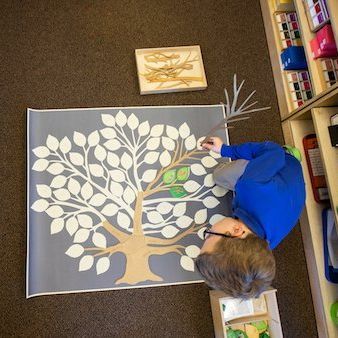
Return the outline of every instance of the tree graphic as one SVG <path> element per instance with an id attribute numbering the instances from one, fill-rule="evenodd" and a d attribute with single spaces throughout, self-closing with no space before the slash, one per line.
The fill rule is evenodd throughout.
<path id="1" fill-rule="evenodd" d="M 202 150 L 186 122 L 177 128 L 169 125 L 157 124 L 151 127 L 148 121 L 140 122 L 137 116 L 133 113 L 127 117 L 121 109 L 116 115 L 101 114 L 104 129 L 92 131 L 87 137 L 75 130 L 72 141 L 66 136 L 60 140 L 49 134 L 44 145 L 39 146 L 32 151 L 38 158 L 31 169 L 40 172 L 46 171 L 54 177 L 48 184 L 36 184 L 37 193 L 41 198 L 34 202 L 31 208 L 37 212 L 45 212 L 51 219 L 50 229 L 52 236 L 64 230 L 72 237 L 73 243 L 66 252 L 68 256 L 79 260 L 79 271 L 85 271 L 95 267 L 98 275 L 107 272 L 110 266 L 110 257 L 116 253 L 123 253 L 127 259 L 124 275 L 116 283 L 136 284 L 147 280 L 154 281 L 162 281 L 161 277 L 152 272 L 149 263 L 149 257 L 155 255 L 176 254 L 180 256 L 180 265 L 185 270 L 194 271 L 194 259 L 199 253 L 199 248 L 195 245 L 183 246 L 180 241 L 189 236 L 201 236 L 208 218 L 208 210 L 216 207 L 219 203 L 217 198 L 225 195 L 227 191 L 222 188 L 215 186 L 210 169 L 217 164 L 218 154 Z M 187 207 L 196 204 L 201 207 L 192 218 L 186 214 Z M 214 222 L 222 215 L 214 215 L 210 221 Z M 118 156 L 116 151 L 122 151 L 122 156 Z"/>

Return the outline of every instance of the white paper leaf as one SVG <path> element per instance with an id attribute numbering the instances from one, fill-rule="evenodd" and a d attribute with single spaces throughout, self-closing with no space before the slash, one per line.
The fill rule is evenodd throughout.
<path id="1" fill-rule="evenodd" d="M 211 168 L 218 164 L 218 162 L 211 156 L 205 156 L 207 157 L 203 157 L 201 161 L 203 165 L 207 168 Z"/>
<path id="2" fill-rule="evenodd" d="M 46 200 L 42 199 L 37 199 L 39 200 L 35 201 L 31 207 L 31 209 L 32 209 L 37 212 L 42 212 L 46 210 L 48 208 L 49 204 Z"/>
<path id="3" fill-rule="evenodd" d="M 135 201 L 136 197 L 134 192 L 128 185 L 123 194 L 123 198 L 125 202 L 129 205 L 133 203 Z"/>
<path id="4" fill-rule="evenodd" d="M 190 226 L 193 221 L 193 219 L 191 217 L 184 215 L 180 217 L 176 220 L 177 227 L 178 225 L 181 228 L 186 228 Z"/>
<path id="5" fill-rule="evenodd" d="M 158 160 L 159 156 L 159 152 L 151 151 L 147 153 L 144 158 L 145 163 L 149 164 L 153 164 Z"/>
<path id="6" fill-rule="evenodd" d="M 97 131 L 93 131 L 88 137 L 88 142 L 89 146 L 93 147 L 94 146 L 98 145 L 99 141 L 100 141 L 100 137 L 98 131 L 96 130 Z"/>
<path id="7" fill-rule="evenodd" d="M 115 196 L 121 197 L 123 193 L 123 188 L 121 184 L 113 181 L 110 184 L 110 189 L 111 193 Z"/>
<path id="8" fill-rule="evenodd" d="M 178 203 L 174 206 L 173 210 L 173 214 L 175 217 L 179 217 L 183 215 L 184 213 L 185 215 L 186 209 L 186 202 L 181 202 L 183 203 Z"/>
<path id="9" fill-rule="evenodd" d="M 206 222 L 207 218 L 207 209 L 200 209 L 202 210 L 198 210 L 195 214 L 194 218 L 194 222 L 197 224 L 202 224 Z"/>
<path id="10" fill-rule="evenodd" d="M 96 264 L 96 269 L 97 275 L 107 272 L 110 266 L 110 261 L 108 257 L 102 257 L 100 258 L 99 258 Z"/>
<path id="11" fill-rule="evenodd" d="M 109 114 L 101 114 L 101 118 L 103 123 L 104 124 L 109 127 L 111 127 L 115 125 L 115 120 L 113 116 Z"/>
<path id="12" fill-rule="evenodd" d="M 210 224 L 213 225 L 218 222 L 225 219 L 225 216 L 224 216 L 220 214 L 216 214 L 212 216 L 209 221 Z"/>
<path id="13" fill-rule="evenodd" d="M 164 148 L 170 151 L 173 151 L 175 148 L 175 143 L 171 138 L 167 137 L 163 136 L 165 137 L 162 137 L 162 144 Z"/>
<path id="14" fill-rule="evenodd" d="M 97 145 L 95 148 L 94 153 L 95 158 L 99 161 L 103 161 L 105 160 L 107 156 L 107 152 L 101 145 Z"/>
<path id="15" fill-rule="evenodd" d="M 156 209 L 160 214 L 165 215 L 169 213 L 173 209 L 173 205 L 167 202 L 162 202 L 157 205 Z"/>
<path id="16" fill-rule="evenodd" d="M 150 136 L 154 137 L 158 137 L 162 135 L 164 130 L 164 125 L 162 124 L 156 124 L 158 125 L 154 125 L 151 129 Z"/>
<path id="17" fill-rule="evenodd" d="M 58 233 L 62 231 L 64 227 L 64 220 L 61 218 L 56 218 L 58 219 L 54 219 L 51 223 L 50 231 L 51 235 Z"/>
<path id="18" fill-rule="evenodd" d="M 131 222 L 129 217 L 124 213 L 120 212 L 118 212 L 117 219 L 118 225 L 123 228 L 126 229 L 128 229 L 130 225 Z"/>
<path id="19" fill-rule="evenodd" d="M 46 210 L 46 213 L 52 218 L 57 218 L 63 215 L 64 211 L 63 211 L 62 207 L 58 206 L 59 205 L 55 205 L 50 207 Z"/>
<path id="20" fill-rule="evenodd" d="M 179 230 L 175 227 L 171 225 L 167 225 L 169 226 L 165 226 L 161 231 L 161 234 L 166 238 L 172 238 L 176 236 L 179 232 Z"/>
<path id="21" fill-rule="evenodd" d="M 128 122 L 127 120 L 128 125 L 131 130 L 135 130 L 139 125 L 139 121 L 137 117 L 136 117 L 134 113 L 132 113 L 128 118 Z"/>
<path id="22" fill-rule="evenodd" d="M 81 190 L 81 194 L 84 199 L 87 200 L 91 197 L 92 197 L 93 193 L 93 189 L 90 183 L 86 182 L 82 187 Z"/>
<path id="23" fill-rule="evenodd" d="M 198 246 L 194 245 L 189 245 L 191 246 L 186 247 L 185 251 L 187 255 L 191 258 L 196 258 L 200 253 L 200 248 Z"/>
<path id="24" fill-rule="evenodd" d="M 196 143 L 196 148 L 199 150 L 204 150 L 201 144 L 201 143 L 205 138 L 207 136 L 203 136 L 199 138 Z"/>
<path id="25" fill-rule="evenodd" d="M 92 195 L 94 196 L 90 199 L 89 204 L 93 206 L 97 206 L 95 207 L 101 206 L 105 203 L 106 199 L 106 196 L 101 193 L 96 193 L 98 194 Z"/>
<path id="26" fill-rule="evenodd" d="M 39 159 L 36 161 L 35 162 L 32 167 L 32 170 L 40 172 L 44 171 L 48 167 L 49 161 L 45 159 Z"/>
<path id="27" fill-rule="evenodd" d="M 90 216 L 82 214 L 77 216 L 78 220 L 78 221 L 80 225 L 81 226 L 85 228 L 89 228 L 88 229 L 92 228 L 93 224 L 92 218 Z"/>
<path id="28" fill-rule="evenodd" d="M 59 176 L 55 176 L 52 181 L 50 185 L 53 188 L 60 188 L 64 186 L 67 180 L 67 177 L 62 175 L 57 175 Z"/>
<path id="29" fill-rule="evenodd" d="M 118 182 L 124 182 L 125 180 L 125 174 L 120 170 L 116 170 L 118 169 L 109 171 L 111 177 L 113 181 Z"/>
<path id="30" fill-rule="evenodd" d="M 185 182 L 183 186 L 183 187 L 186 191 L 190 193 L 194 192 L 200 188 L 201 186 L 200 184 L 192 180 L 188 180 L 190 181 Z"/>
<path id="31" fill-rule="evenodd" d="M 145 121 L 140 124 L 138 128 L 138 132 L 141 137 L 144 136 L 148 135 L 150 130 L 150 127 L 148 121 Z"/>
<path id="32" fill-rule="evenodd" d="M 206 228 L 207 227 L 202 227 L 202 228 L 198 230 L 197 235 L 198 235 L 200 239 L 204 240 L 204 232 Z"/>
<path id="33" fill-rule="evenodd" d="M 64 170 L 64 166 L 60 163 L 54 163 L 50 165 L 47 169 L 48 172 L 53 175 L 57 175 L 61 174 Z"/>
<path id="34" fill-rule="evenodd" d="M 44 158 L 50 155 L 50 151 L 47 147 L 43 146 L 38 146 L 40 147 L 37 147 L 32 150 L 36 157 L 37 156 L 39 158 Z"/>
<path id="35" fill-rule="evenodd" d="M 163 222 L 164 220 L 162 216 L 159 212 L 155 211 L 151 211 L 147 213 L 147 217 L 150 223 L 155 224 L 157 224 Z"/>
<path id="36" fill-rule="evenodd" d="M 122 167 L 126 169 L 127 170 L 128 170 L 132 167 L 133 163 L 133 161 L 131 157 L 128 153 L 124 152 L 121 158 L 121 163 Z"/>
<path id="37" fill-rule="evenodd" d="M 179 133 L 181 137 L 181 138 L 185 139 L 186 138 L 190 135 L 190 129 L 186 122 L 182 124 L 179 128 Z"/>
<path id="38" fill-rule="evenodd" d="M 86 142 L 86 138 L 82 133 L 75 131 L 73 135 L 73 140 L 75 144 L 81 147 L 85 146 Z"/>
<path id="39" fill-rule="evenodd" d="M 80 228 L 76 233 L 74 237 L 73 243 L 81 243 L 85 242 L 88 238 L 90 234 L 90 230 L 82 228 Z"/>
<path id="40" fill-rule="evenodd" d="M 78 181 L 72 178 L 70 178 L 68 182 L 68 189 L 73 195 L 77 195 L 80 191 L 81 187 Z"/>
<path id="41" fill-rule="evenodd" d="M 222 157 L 220 153 L 217 153 L 211 150 L 209 153 L 213 158 L 218 159 Z"/>
<path id="42" fill-rule="evenodd" d="M 142 181 L 147 182 L 145 183 L 149 183 L 151 182 L 155 179 L 157 172 L 157 170 L 152 169 L 148 169 L 150 170 L 146 170 L 143 174 L 142 177 Z"/>
<path id="43" fill-rule="evenodd" d="M 119 156 L 118 156 L 115 154 L 111 152 L 108 152 L 107 161 L 110 166 L 113 167 L 117 168 L 119 166 L 120 162 Z"/>
<path id="44" fill-rule="evenodd" d="M 115 118 L 116 124 L 121 127 L 124 127 L 127 122 L 127 118 L 125 114 L 120 110 L 117 114 Z"/>
<path id="45" fill-rule="evenodd" d="M 160 138 L 158 137 L 154 137 L 156 138 L 151 138 L 147 141 L 146 148 L 149 150 L 155 150 L 159 147 L 160 143 Z"/>
<path id="46" fill-rule="evenodd" d="M 196 146 L 196 139 L 194 135 L 193 134 L 191 135 L 187 138 L 186 138 L 185 142 L 185 146 L 188 151 L 189 151 L 195 148 Z"/>
<path id="47" fill-rule="evenodd" d="M 212 196 L 207 196 L 209 197 L 204 198 L 203 203 L 205 207 L 210 209 L 215 207 L 220 203 L 216 198 Z"/>
<path id="48" fill-rule="evenodd" d="M 183 269 L 189 271 L 193 272 L 195 270 L 194 263 L 193 259 L 187 256 L 183 255 L 180 259 L 180 264 Z"/>
<path id="49" fill-rule="evenodd" d="M 76 218 L 74 217 L 70 217 L 66 222 L 66 229 L 70 236 L 71 236 L 77 231 L 78 227 L 78 222 Z"/>
<path id="50" fill-rule="evenodd" d="M 161 165 L 163 168 L 168 166 L 169 165 L 170 165 L 172 158 L 171 160 L 171 156 L 170 154 L 166 149 L 160 156 L 160 161 Z"/>
<path id="51" fill-rule="evenodd" d="M 101 212 L 104 215 L 109 217 L 114 215 L 118 212 L 119 208 L 117 207 L 118 206 L 112 203 L 108 203 L 110 204 L 105 205 Z"/>
<path id="52" fill-rule="evenodd" d="M 93 265 L 94 261 L 94 257 L 90 255 L 85 255 L 80 259 L 79 266 L 79 271 L 86 271 L 90 269 Z"/>
<path id="53" fill-rule="evenodd" d="M 95 232 L 92 237 L 92 240 L 95 246 L 101 248 L 106 248 L 107 244 L 107 243 L 106 239 L 104 235 L 98 232 Z"/>
<path id="54" fill-rule="evenodd" d="M 54 194 L 56 198 L 60 201 L 65 201 L 70 199 L 71 197 L 71 196 L 68 190 L 64 188 L 62 188 L 60 189 L 54 190 Z"/>
<path id="55" fill-rule="evenodd" d="M 54 151 L 56 151 L 57 150 L 59 146 L 59 142 L 56 137 L 52 136 L 53 135 L 48 135 L 46 142 L 47 147 L 51 150 Z"/>
<path id="56" fill-rule="evenodd" d="M 209 187 L 211 187 L 215 185 L 215 182 L 213 178 L 213 174 L 209 174 L 205 176 L 204 181 L 204 186 Z"/>
<path id="57" fill-rule="evenodd" d="M 50 198 L 52 193 L 52 192 L 49 186 L 40 184 L 37 184 L 36 186 L 37 192 L 40 197 L 46 198 Z"/>
<path id="58" fill-rule="evenodd" d="M 60 148 L 61 152 L 65 154 L 69 152 L 71 149 L 71 143 L 69 139 L 67 138 L 69 137 L 64 137 L 60 142 Z"/>
<path id="59" fill-rule="evenodd" d="M 84 251 L 84 248 L 79 244 L 73 244 L 73 245 L 69 247 L 69 249 L 64 253 L 67 255 L 73 258 L 76 258 L 82 255 Z"/>
<path id="60" fill-rule="evenodd" d="M 103 177 L 104 175 L 104 170 L 101 165 L 95 164 L 89 164 L 89 169 L 91 174 L 95 177 Z"/>
<path id="61" fill-rule="evenodd" d="M 224 188 L 219 186 L 215 186 L 212 190 L 212 193 L 217 197 L 222 197 L 229 191 Z"/>
<path id="62" fill-rule="evenodd" d="M 116 135 L 116 131 L 112 128 L 103 128 L 105 129 L 101 129 L 100 131 L 103 137 L 107 139 L 111 139 L 115 138 L 117 134 Z"/>
<path id="63" fill-rule="evenodd" d="M 72 152 L 68 155 L 70 156 L 70 160 L 72 163 L 73 164 L 77 166 L 82 166 L 84 163 L 84 156 L 83 158 L 82 154 L 74 152 Z"/>
<path id="64" fill-rule="evenodd" d="M 121 145 L 121 144 L 118 140 L 114 139 L 111 139 L 107 141 L 104 144 L 104 145 L 108 150 L 115 151 L 119 149 L 120 149 Z"/>
<path id="65" fill-rule="evenodd" d="M 168 125 L 167 124 L 166 129 L 167 136 L 171 138 L 172 139 L 177 140 L 179 138 L 179 134 L 178 130 L 174 127 Z"/>
<path id="66" fill-rule="evenodd" d="M 205 169 L 202 165 L 198 163 L 195 163 L 191 165 L 191 170 L 193 174 L 198 176 L 205 175 L 207 173 Z"/>

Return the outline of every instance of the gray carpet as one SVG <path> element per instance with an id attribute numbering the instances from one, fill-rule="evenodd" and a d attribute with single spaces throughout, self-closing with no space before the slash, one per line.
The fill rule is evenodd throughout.
<path id="1" fill-rule="evenodd" d="M 213 337 L 213 328 L 207 287 L 203 284 L 84 294 L 49 296 L 25 300 L 26 207 L 25 202 L 25 111 L 27 107 L 44 108 L 150 105 L 210 104 L 223 100 L 223 86 L 231 84 L 233 73 L 247 80 L 244 93 L 257 88 L 257 97 L 262 105 L 271 105 L 271 111 L 258 114 L 248 122 L 239 124 L 231 134 L 232 142 L 272 140 L 283 143 L 276 97 L 259 2 L 242 0 L 198 1 L 144 1 L 13 1 L 1 1 L 0 41 L 1 53 L 0 175 L 2 179 L 1 191 L 0 274 L 0 336 L 44 336 L 181 337 Z M 144 96 L 139 95 L 134 56 L 134 48 L 187 45 L 200 44 L 209 86 L 206 91 Z M 317 337 L 316 328 L 300 231 L 298 226 L 275 252 L 277 260 L 278 272 L 274 285 L 278 290 L 278 300 L 285 337 Z"/>

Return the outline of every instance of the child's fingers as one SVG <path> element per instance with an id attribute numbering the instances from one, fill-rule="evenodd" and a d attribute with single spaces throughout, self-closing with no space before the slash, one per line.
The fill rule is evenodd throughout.
<path id="1" fill-rule="evenodd" d="M 203 149 L 210 150 L 212 149 L 213 145 L 207 143 L 203 143 L 202 146 Z"/>

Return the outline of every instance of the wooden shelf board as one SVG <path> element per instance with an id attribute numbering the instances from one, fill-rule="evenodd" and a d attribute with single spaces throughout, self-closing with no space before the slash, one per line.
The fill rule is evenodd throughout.
<path id="1" fill-rule="evenodd" d="M 338 326 L 335 326 L 331 320 L 329 311 L 332 303 L 338 299 L 338 285 L 328 282 L 325 277 L 324 268 L 323 240 L 322 227 L 322 211 L 326 205 L 319 204 L 315 201 L 313 195 L 307 164 L 303 159 L 302 164 L 306 189 L 306 206 L 301 218 L 301 224 L 303 240 L 310 280 L 319 337 L 338 337 Z M 288 122 L 291 130 L 294 145 L 301 151 L 302 158 L 305 159 L 305 155 L 302 142 L 304 136 L 314 132 L 314 126 L 312 120 L 293 120 Z M 284 126 L 283 130 L 288 128 Z"/>
<path id="2" fill-rule="evenodd" d="M 336 0 L 326 0 L 329 12 L 330 18 L 331 23 L 333 31 L 335 38 L 336 44 L 338 47 L 338 1 Z"/>

